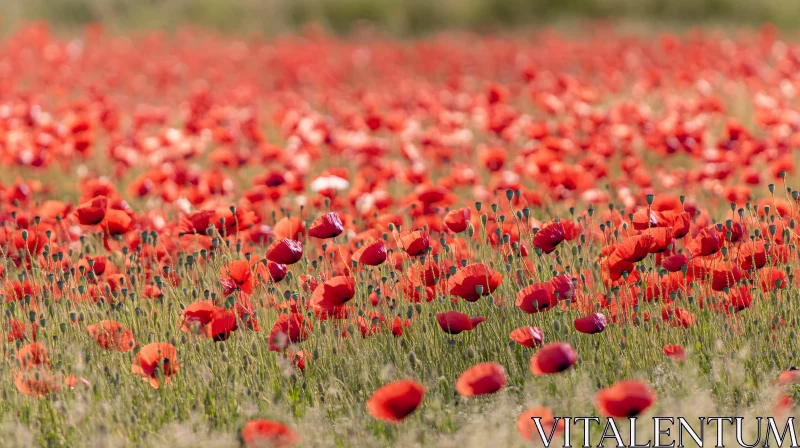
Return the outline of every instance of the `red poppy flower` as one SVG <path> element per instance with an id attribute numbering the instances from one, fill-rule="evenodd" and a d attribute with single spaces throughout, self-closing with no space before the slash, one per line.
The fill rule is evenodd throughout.
<path id="1" fill-rule="evenodd" d="M 562 274 L 553 277 L 549 282 L 551 284 L 555 298 L 561 301 L 574 299 L 577 280 L 569 274 Z"/>
<path id="2" fill-rule="evenodd" d="M 272 261 L 268 261 L 267 264 L 269 275 L 273 282 L 278 283 L 286 277 L 288 271 L 286 266 Z"/>
<path id="3" fill-rule="evenodd" d="M 475 365 L 471 367 L 461 374 L 457 381 L 455 386 L 456 390 L 460 395 L 468 397 L 495 393 L 504 387 L 507 383 L 504 367 L 498 363 L 488 362 Z"/>
<path id="4" fill-rule="evenodd" d="M 537 282 L 519 291 L 515 303 L 518 308 L 529 314 L 547 311 L 556 306 L 557 300 L 553 292 L 553 283 L 549 282 Z"/>
<path id="5" fill-rule="evenodd" d="M 257 448 L 267 446 L 278 448 L 287 448 L 300 442 L 300 437 L 292 430 L 288 427 L 280 423 L 274 421 L 263 419 L 255 419 L 247 422 L 244 426 L 241 432 L 241 439 L 245 446 L 249 448 Z"/>
<path id="6" fill-rule="evenodd" d="M 161 377 L 167 383 L 171 382 L 171 377 L 178 372 L 179 366 L 176 349 L 172 344 L 161 342 L 146 345 L 135 355 L 132 365 L 132 373 L 142 377 L 146 381 L 154 388 L 159 388 Z"/>
<path id="7" fill-rule="evenodd" d="M 16 351 L 16 356 L 20 369 L 25 370 L 42 367 L 50 366 L 50 362 L 45 348 L 40 342 L 34 342 L 21 347 Z"/>
<path id="8" fill-rule="evenodd" d="M 309 236 L 320 239 L 334 238 L 342 233 L 344 229 L 341 219 L 337 212 L 330 212 L 319 217 L 314 221 L 308 231 Z"/>
<path id="9" fill-rule="evenodd" d="M 554 251 L 560 243 L 567 239 L 566 232 L 563 222 L 551 222 L 539 230 L 535 235 L 533 239 L 533 244 L 534 248 L 541 249 L 543 253 L 548 254 Z"/>
<path id="10" fill-rule="evenodd" d="M 311 305 L 315 308 L 330 312 L 334 311 L 338 307 L 345 304 L 355 296 L 355 279 L 348 276 L 337 276 L 318 285 L 313 292 L 311 299 Z"/>
<path id="11" fill-rule="evenodd" d="M 746 241 L 739 246 L 738 257 L 740 267 L 745 270 L 759 269 L 765 266 L 767 262 L 767 253 L 766 246 L 767 242 L 762 240 L 758 240 L 756 241 Z"/>
<path id="12" fill-rule="evenodd" d="M 16 373 L 14 377 L 14 383 L 18 391 L 22 394 L 36 398 L 43 398 L 51 393 L 58 392 L 61 387 L 61 382 L 60 377 L 51 373 L 45 369 L 33 369 L 29 370 L 23 370 Z"/>
<path id="13" fill-rule="evenodd" d="M 651 251 L 654 241 L 653 237 L 646 234 L 631 236 L 622 243 L 617 245 L 616 249 L 611 256 L 611 262 L 613 263 L 615 258 L 634 263 L 643 260 Z"/>
<path id="14" fill-rule="evenodd" d="M 595 313 L 588 316 L 574 320 L 574 325 L 577 331 L 588 334 L 594 334 L 602 332 L 606 327 L 606 320 L 604 315 L 600 313 Z"/>
<path id="15" fill-rule="evenodd" d="M 524 326 L 526 327 L 521 327 L 514 330 L 510 333 L 510 338 L 520 344 L 527 347 L 534 348 L 542 344 L 544 335 L 542 330 L 538 327 Z"/>
<path id="16" fill-rule="evenodd" d="M 310 323 L 304 321 L 303 315 L 298 313 L 292 313 L 290 314 L 283 314 L 279 316 L 270 333 L 269 338 L 269 349 L 272 351 L 282 351 L 287 348 L 290 343 L 298 343 L 308 338 L 310 332 L 312 328 Z"/>
<path id="17" fill-rule="evenodd" d="M 418 230 L 410 232 L 400 237 L 400 242 L 404 250 L 412 257 L 425 254 L 430 245 L 430 238 L 426 231 Z"/>
<path id="18" fill-rule="evenodd" d="M 482 296 L 490 294 L 500 285 L 503 279 L 503 275 L 495 271 L 486 265 L 481 263 L 476 263 L 460 268 L 456 273 L 448 279 L 448 287 L 450 294 L 461 298 L 470 302 L 475 302 Z"/>
<path id="19" fill-rule="evenodd" d="M 517 419 L 516 426 L 519 433 L 523 438 L 529 441 L 538 440 L 539 433 L 533 418 L 539 417 L 541 427 L 546 435 L 549 435 L 554 426 L 553 436 L 563 433 L 565 425 L 564 419 L 560 419 L 556 425 L 553 413 L 549 408 L 543 407 L 535 407 L 522 412 Z"/>
<path id="20" fill-rule="evenodd" d="M 574 365 L 577 360 L 577 355 L 571 345 L 567 343 L 556 342 L 543 346 L 537 353 L 532 356 L 530 363 L 531 370 L 534 375 L 539 376 L 563 372 L 567 370 Z"/>
<path id="21" fill-rule="evenodd" d="M 100 223 L 100 227 L 104 229 L 108 235 L 112 236 L 125 234 L 130 230 L 133 223 L 131 216 L 126 212 L 122 210 L 112 209 L 107 209 L 104 220 Z"/>
<path id="22" fill-rule="evenodd" d="M 273 242 L 269 247 L 267 251 L 267 259 L 276 263 L 287 265 L 293 264 L 297 262 L 302 258 L 303 252 L 303 248 L 300 242 L 289 239 L 281 239 Z"/>
<path id="23" fill-rule="evenodd" d="M 791 384 L 800 383 L 800 369 L 794 368 L 796 367 L 791 367 L 791 368 L 781 373 L 779 377 L 779 381 L 781 385 L 786 385 Z"/>
<path id="24" fill-rule="evenodd" d="M 702 229 L 687 247 L 694 257 L 713 255 L 720 250 L 724 242 L 714 226 L 710 226 Z"/>
<path id="25" fill-rule="evenodd" d="M 685 351 L 683 347 L 679 345 L 667 345 L 663 347 L 663 351 L 666 356 L 673 359 L 677 361 L 683 361 L 685 358 Z"/>
<path id="26" fill-rule="evenodd" d="M 237 287 L 246 293 L 251 294 L 253 289 L 252 279 L 252 275 L 249 262 L 245 260 L 236 260 L 225 266 L 220 268 L 221 281 L 226 290 L 224 295 L 230 295 Z"/>
<path id="27" fill-rule="evenodd" d="M 217 214 L 214 210 L 200 210 L 188 214 L 181 218 L 179 229 L 185 233 L 206 235 L 205 234 L 210 225 L 213 225 L 212 221 Z"/>
<path id="28" fill-rule="evenodd" d="M 86 330 L 93 339 L 97 342 L 99 346 L 107 350 L 113 350 L 121 352 L 127 352 L 133 350 L 137 345 L 134 339 L 133 334 L 128 328 L 118 322 L 111 320 L 104 320 L 95 324 L 87 325 Z"/>
<path id="29" fill-rule="evenodd" d="M 181 319 L 182 331 L 200 333 L 200 329 L 204 327 L 211 322 L 215 311 L 217 307 L 210 302 L 206 301 L 201 301 L 190 304 L 183 310 Z"/>
<path id="30" fill-rule="evenodd" d="M 221 307 L 216 307 L 211 316 L 211 320 L 203 328 L 203 334 L 207 337 L 216 341 L 222 341 L 227 340 L 232 332 L 238 330 L 237 315 L 233 312 Z"/>
<path id="31" fill-rule="evenodd" d="M 108 206 L 108 199 L 104 196 L 99 196 L 90 200 L 89 202 L 82 204 L 75 208 L 74 213 L 77 218 L 79 223 L 83 225 L 93 225 L 101 223 L 105 217 Z"/>
<path id="32" fill-rule="evenodd" d="M 471 318 L 467 315 L 456 311 L 449 311 L 447 312 L 437 314 L 437 321 L 442 330 L 446 333 L 455 335 L 465 331 L 469 331 L 475 328 L 479 324 L 487 320 L 482 316 Z"/>
<path id="33" fill-rule="evenodd" d="M 377 266 L 383 263 L 387 260 L 387 252 L 383 240 L 377 240 L 370 243 L 362 245 L 352 256 L 353 259 L 362 264 L 370 266 Z"/>
<path id="34" fill-rule="evenodd" d="M 471 213 L 470 209 L 465 207 L 460 209 L 448 211 L 444 219 L 444 223 L 451 232 L 458 233 L 462 232 L 467 229 L 469 222 Z"/>
<path id="35" fill-rule="evenodd" d="M 278 239 L 282 239 L 297 240 L 301 238 L 301 236 L 305 235 L 305 230 L 302 221 L 299 217 L 296 216 L 292 217 L 285 217 L 278 221 L 273 227 L 274 236 Z"/>
<path id="36" fill-rule="evenodd" d="M 417 409 L 421 403 L 424 395 L 424 387 L 420 384 L 411 380 L 402 380 L 387 384 L 376 390 L 367 402 L 367 411 L 375 418 L 392 423 L 396 423 L 403 420 Z"/>
<path id="37" fill-rule="evenodd" d="M 683 254 L 675 254 L 662 260 L 661 265 L 663 268 L 669 272 L 677 272 L 681 271 L 682 267 L 688 264 L 688 257 Z"/>
<path id="38" fill-rule="evenodd" d="M 612 386 L 599 391 L 596 397 L 596 404 L 599 411 L 602 415 L 609 417 L 621 418 L 634 417 L 639 415 L 655 403 L 656 399 L 655 393 L 646 384 L 636 381 L 628 380 L 618 382 Z"/>

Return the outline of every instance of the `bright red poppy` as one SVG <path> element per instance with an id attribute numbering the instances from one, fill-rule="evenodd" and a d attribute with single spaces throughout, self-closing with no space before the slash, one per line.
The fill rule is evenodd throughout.
<path id="1" fill-rule="evenodd" d="M 392 423 L 396 423 L 403 420 L 420 406 L 424 395 L 425 390 L 422 385 L 412 380 L 402 380 L 387 384 L 376 390 L 367 402 L 367 411 L 375 418 Z"/>
<path id="2" fill-rule="evenodd" d="M 261 419 L 255 419 L 247 422 L 244 426 L 241 432 L 241 439 L 245 446 L 249 448 L 258 448 L 266 446 L 277 448 L 287 448 L 300 443 L 300 437 L 291 429 L 287 426 L 271 420 Z"/>
<path id="3" fill-rule="evenodd" d="M 619 418 L 636 417 L 645 411 L 656 402 L 656 395 L 647 384 L 638 381 L 628 380 L 618 382 L 612 386 L 601 390 L 597 393 L 596 400 L 596 405 L 600 413 L 605 416 Z"/>
<path id="4" fill-rule="evenodd" d="M 312 307 L 330 312 L 350 301 L 355 295 L 355 279 L 348 276 L 337 276 L 320 284 L 315 288 L 310 301 Z"/>
<path id="5" fill-rule="evenodd" d="M 461 268 L 457 270 L 456 274 L 450 277 L 447 284 L 450 294 L 461 298 L 470 302 L 475 302 L 482 296 L 491 294 L 501 283 L 503 279 L 503 275 L 495 271 L 486 265 L 481 263 L 476 263 Z"/>
<path id="6" fill-rule="evenodd" d="M 456 390 L 460 395 L 468 397 L 495 393 L 504 387 L 507 383 L 504 367 L 498 363 L 488 362 L 475 365 L 471 367 L 461 374 L 457 381 L 455 386 Z"/>
<path id="7" fill-rule="evenodd" d="M 162 383 L 170 383 L 172 376 L 176 374 L 179 370 L 179 365 L 176 348 L 171 344 L 163 342 L 147 344 L 135 355 L 131 369 L 134 374 L 140 376 L 154 388 L 159 388 Z"/>
<path id="8" fill-rule="evenodd" d="M 532 348 L 534 348 L 542 344 L 544 336 L 543 332 L 540 328 L 529 326 L 521 327 L 514 330 L 510 333 L 510 338 L 521 345 Z"/>

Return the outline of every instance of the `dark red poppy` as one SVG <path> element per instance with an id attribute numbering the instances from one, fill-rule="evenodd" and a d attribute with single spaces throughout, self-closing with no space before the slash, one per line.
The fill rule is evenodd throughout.
<path id="1" fill-rule="evenodd" d="M 400 422 L 417 409 L 421 403 L 423 398 L 425 389 L 421 384 L 411 380 L 402 380 L 387 384 L 376 390 L 367 402 L 367 411 L 375 418 L 392 423 L 396 423 Z"/>
<path id="2" fill-rule="evenodd" d="M 687 265 L 689 260 L 687 256 L 683 254 L 674 254 L 662 260 L 661 265 L 664 269 L 670 272 L 677 272 L 681 271 L 682 267 Z"/>
<path id="3" fill-rule="evenodd" d="M 765 266 L 767 262 L 767 251 L 766 246 L 767 242 L 762 240 L 757 240 L 755 241 L 746 241 L 739 246 L 738 257 L 740 267 L 745 270 L 759 269 Z"/>
<path id="4" fill-rule="evenodd" d="M 544 337 L 543 332 L 539 327 L 526 326 L 525 327 L 521 327 L 514 330 L 510 333 L 510 338 L 520 344 L 527 347 L 534 348 L 542 344 L 543 338 Z"/>
<path id="5" fill-rule="evenodd" d="M 75 208 L 74 213 L 77 218 L 79 223 L 83 225 L 93 225 L 101 223 L 105 217 L 108 206 L 108 199 L 104 196 L 99 196 L 90 200 L 89 202 L 82 204 Z"/>
<path id="6" fill-rule="evenodd" d="M 553 289 L 554 297 L 560 301 L 571 300 L 575 298 L 575 290 L 577 282 L 577 279 L 567 274 L 562 274 L 553 277 L 549 282 Z"/>
<path id="7" fill-rule="evenodd" d="M 409 256 L 417 256 L 425 254 L 430 245 L 430 239 L 428 233 L 422 230 L 417 230 L 401 236 L 400 241 L 402 247 Z"/>
<path id="8" fill-rule="evenodd" d="M 551 282 L 537 282 L 519 291 L 515 303 L 518 308 L 529 314 L 547 311 L 556 306 L 558 302 L 553 292 L 554 288 Z"/>
<path id="9" fill-rule="evenodd" d="M 267 266 L 270 277 L 273 282 L 279 282 L 285 278 L 287 274 L 287 268 L 285 265 L 277 263 L 273 261 L 268 261 Z"/>
<path id="10" fill-rule="evenodd" d="M 353 254 L 352 258 L 362 264 L 370 266 L 377 266 L 383 263 L 387 260 L 387 252 L 383 240 L 376 240 L 374 241 L 363 245 Z"/>
<path id="11" fill-rule="evenodd" d="M 551 222 L 539 230 L 535 235 L 533 239 L 533 247 L 540 249 L 546 254 L 553 252 L 559 244 L 566 239 L 566 234 L 564 226 L 562 222 Z"/>
<path id="12" fill-rule="evenodd" d="M 470 302 L 475 302 L 482 296 L 490 294 L 500 285 L 503 279 L 503 275 L 495 271 L 488 266 L 481 263 L 476 263 L 461 268 L 452 276 L 448 280 L 448 287 L 450 294 L 461 298 Z"/>
<path id="13" fill-rule="evenodd" d="M 337 212 L 330 212 L 319 217 L 313 222 L 308 231 L 308 235 L 315 238 L 322 239 L 334 238 L 342 233 L 344 229 L 343 224 Z"/>
<path id="14" fill-rule="evenodd" d="M 563 372 L 567 370 L 574 365 L 577 360 L 577 354 L 569 343 L 556 342 L 543 346 L 537 353 L 532 356 L 530 363 L 531 370 L 534 375 L 539 376 Z"/>
<path id="15" fill-rule="evenodd" d="M 588 316 L 574 320 L 574 325 L 577 331 L 588 334 L 594 334 L 602 332 L 607 327 L 606 319 L 604 315 L 600 313 L 595 313 Z"/>
<path id="16" fill-rule="evenodd" d="M 249 448 L 257 448 L 267 446 L 277 448 L 287 448 L 293 445 L 300 443 L 300 437 L 291 429 L 285 425 L 274 421 L 263 419 L 255 419 L 247 422 L 244 426 L 241 432 L 241 439 L 245 446 Z"/>
<path id="17" fill-rule="evenodd" d="M 468 397 L 495 393 L 504 387 L 507 383 L 504 367 L 498 363 L 488 362 L 475 365 L 471 367 L 461 374 L 457 381 L 455 386 L 456 390 L 460 395 Z"/>
<path id="18" fill-rule="evenodd" d="M 655 403 L 656 397 L 654 393 L 647 384 L 638 381 L 628 380 L 618 382 L 612 386 L 599 391 L 596 397 L 596 405 L 599 412 L 604 416 L 618 418 L 636 417 L 646 410 Z"/>
<path id="19" fill-rule="evenodd" d="M 303 248 L 300 242 L 293 240 L 284 238 L 273 242 L 269 247 L 267 251 L 267 259 L 276 263 L 286 265 L 290 265 L 296 263 L 302 258 L 303 252 Z"/>
<path id="20" fill-rule="evenodd" d="M 464 331 L 469 331 L 474 329 L 479 324 L 487 320 L 482 316 L 471 318 L 467 315 L 456 311 L 449 311 L 447 312 L 437 314 L 437 321 L 440 327 L 445 333 L 452 334 L 458 334 Z"/>
<path id="21" fill-rule="evenodd" d="M 198 234 L 205 235 L 210 225 L 213 225 L 213 220 L 217 213 L 213 210 L 201 210 L 192 212 L 182 217 L 181 219 L 179 228 L 184 233 Z"/>

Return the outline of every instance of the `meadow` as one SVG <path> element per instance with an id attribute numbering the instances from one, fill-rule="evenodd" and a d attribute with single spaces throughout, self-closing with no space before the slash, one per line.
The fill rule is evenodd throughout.
<path id="1" fill-rule="evenodd" d="M 800 45 L 772 26 L 726 32 L 705 28 L 673 33 L 627 33 L 601 23 L 568 35 L 552 29 L 491 34 L 450 31 L 402 40 L 366 30 L 342 38 L 315 26 L 275 37 L 230 35 L 186 25 L 169 34 L 158 31 L 116 34 L 95 23 L 69 35 L 56 34 L 45 22 L 31 22 L 0 41 L 0 295 L 3 304 L 0 433 L 3 446 L 92 447 L 380 446 L 519 447 L 540 444 L 530 417 L 577 416 L 793 416 L 797 410 L 799 298 L 797 249 Z"/>

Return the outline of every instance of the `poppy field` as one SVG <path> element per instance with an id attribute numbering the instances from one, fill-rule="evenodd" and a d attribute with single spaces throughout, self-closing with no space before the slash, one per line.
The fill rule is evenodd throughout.
<path id="1" fill-rule="evenodd" d="M 751 415 L 784 417 L 795 414 L 800 309 L 798 245 L 800 117 L 800 42 L 770 26 L 733 32 L 694 29 L 673 33 L 625 33 L 601 24 L 574 35 L 547 30 L 488 35 L 451 32 L 404 40 L 369 33 L 337 38 L 316 27 L 276 38 L 227 36 L 196 28 L 116 35 L 94 25 L 66 37 L 34 22 L 0 41 L 0 291 L 1 302 L 0 437 L 3 446 L 94 447 L 157 446 L 523 447 L 541 444 L 532 416 L 552 426 L 554 416 Z"/>

